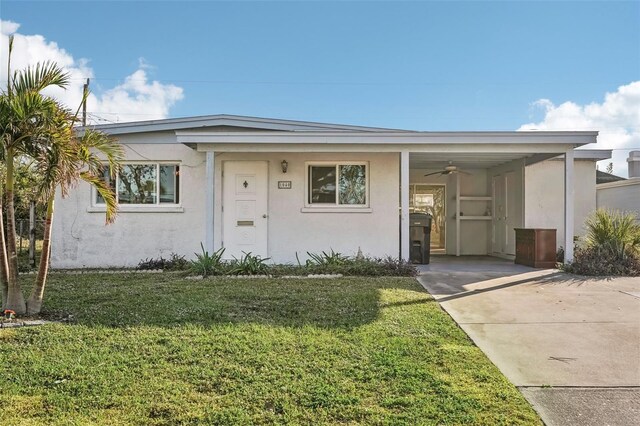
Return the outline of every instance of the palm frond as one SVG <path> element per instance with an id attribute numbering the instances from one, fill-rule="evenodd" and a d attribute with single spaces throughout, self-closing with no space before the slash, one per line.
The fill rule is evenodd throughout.
<path id="1" fill-rule="evenodd" d="M 602 209 L 598 209 L 586 221 L 587 234 L 586 239 L 588 245 L 608 252 L 620 259 L 624 258 L 628 251 L 634 251 L 640 249 L 640 226 L 636 222 L 636 217 L 634 214 Z"/>
<path id="2" fill-rule="evenodd" d="M 40 92 L 50 86 L 56 86 L 62 88 L 66 88 L 69 82 L 70 77 L 69 73 L 65 71 L 55 63 L 50 61 L 47 61 L 42 63 L 38 63 L 34 66 L 29 66 L 25 69 L 16 71 L 13 73 L 11 89 L 14 94 L 22 92 Z"/>
<path id="3" fill-rule="evenodd" d="M 102 177 L 103 176 L 97 176 L 85 171 L 80 173 L 80 178 L 94 187 L 100 196 L 104 199 L 106 207 L 106 223 L 112 223 L 115 219 L 118 207 L 114 191 Z"/>

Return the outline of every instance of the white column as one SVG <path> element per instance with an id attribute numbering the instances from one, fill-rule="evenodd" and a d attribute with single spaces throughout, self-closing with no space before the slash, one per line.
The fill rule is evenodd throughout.
<path id="1" fill-rule="evenodd" d="M 409 151 L 402 151 L 400 154 L 400 203 L 401 207 L 400 228 L 400 242 L 401 246 L 400 253 L 402 259 L 408 261 L 410 257 L 409 226 Z"/>
<path id="2" fill-rule="evenodd" d="M 574 150 L 570 149 L 565 153 L 564 172 L 564 242 L 565 262 L 569 262 L 573 261 L 574 249 L 574 208 Z"/>
<path id="3" fill-rule="evenodd" d="M 461 236 L 460 229 L 461 224 L 460 217 L 460 212 L 461 208 L 460 203 L 460 173 L 456 173 L 456 199 L 455 197 L 456 203 L 456 222 L 455 220 L 456 227 L 455 231 L 456 239 L 456 256 L 459 257 L 461 252 L 460 245 Z"/>
<path id="4" fill-rule="evenodd" d="M 205 209 L 206 207 L 205 217 L 206 223 L 205 227 L 206 231 L 205 242 L 204 246 L 209 253 L 214 252 L 214 211 L 215 189 L 215 153 L 212 151 L 206 151 L 206 175 L 205 186 L 206 202 Z"/>

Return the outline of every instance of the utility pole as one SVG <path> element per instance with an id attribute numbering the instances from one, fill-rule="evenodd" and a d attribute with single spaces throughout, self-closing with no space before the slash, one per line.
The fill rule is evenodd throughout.
<path id="1" fill-rule="evenodd" d="M 87 78 L 86 82 L 83 87 L 83 122 L 83 127 L 86 126 L 87 122 L 87 106 L 86 104 L 89 91 L 90 78 Z"/>

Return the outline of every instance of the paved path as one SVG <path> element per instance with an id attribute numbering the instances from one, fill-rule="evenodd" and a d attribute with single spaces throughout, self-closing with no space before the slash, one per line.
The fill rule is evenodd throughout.
<path id="1" fill-rule="evenodd" d="M 621 425 L 640 424 L 640 278 L 581 279 L 552 270 L 536 270 L 493 258 L 443 258 L 434 258 L 431 265 L 420 267 L 419 281 L 508 378 L 520 389 L 548 425 Z"/>

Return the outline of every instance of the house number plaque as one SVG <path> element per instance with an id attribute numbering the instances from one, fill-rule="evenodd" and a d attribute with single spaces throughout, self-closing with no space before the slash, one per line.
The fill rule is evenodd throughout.
<path id="1" fill-rule="evenodd" d="M 278 181 L 278 189 L 291 189 L 291 181 Z"/>

